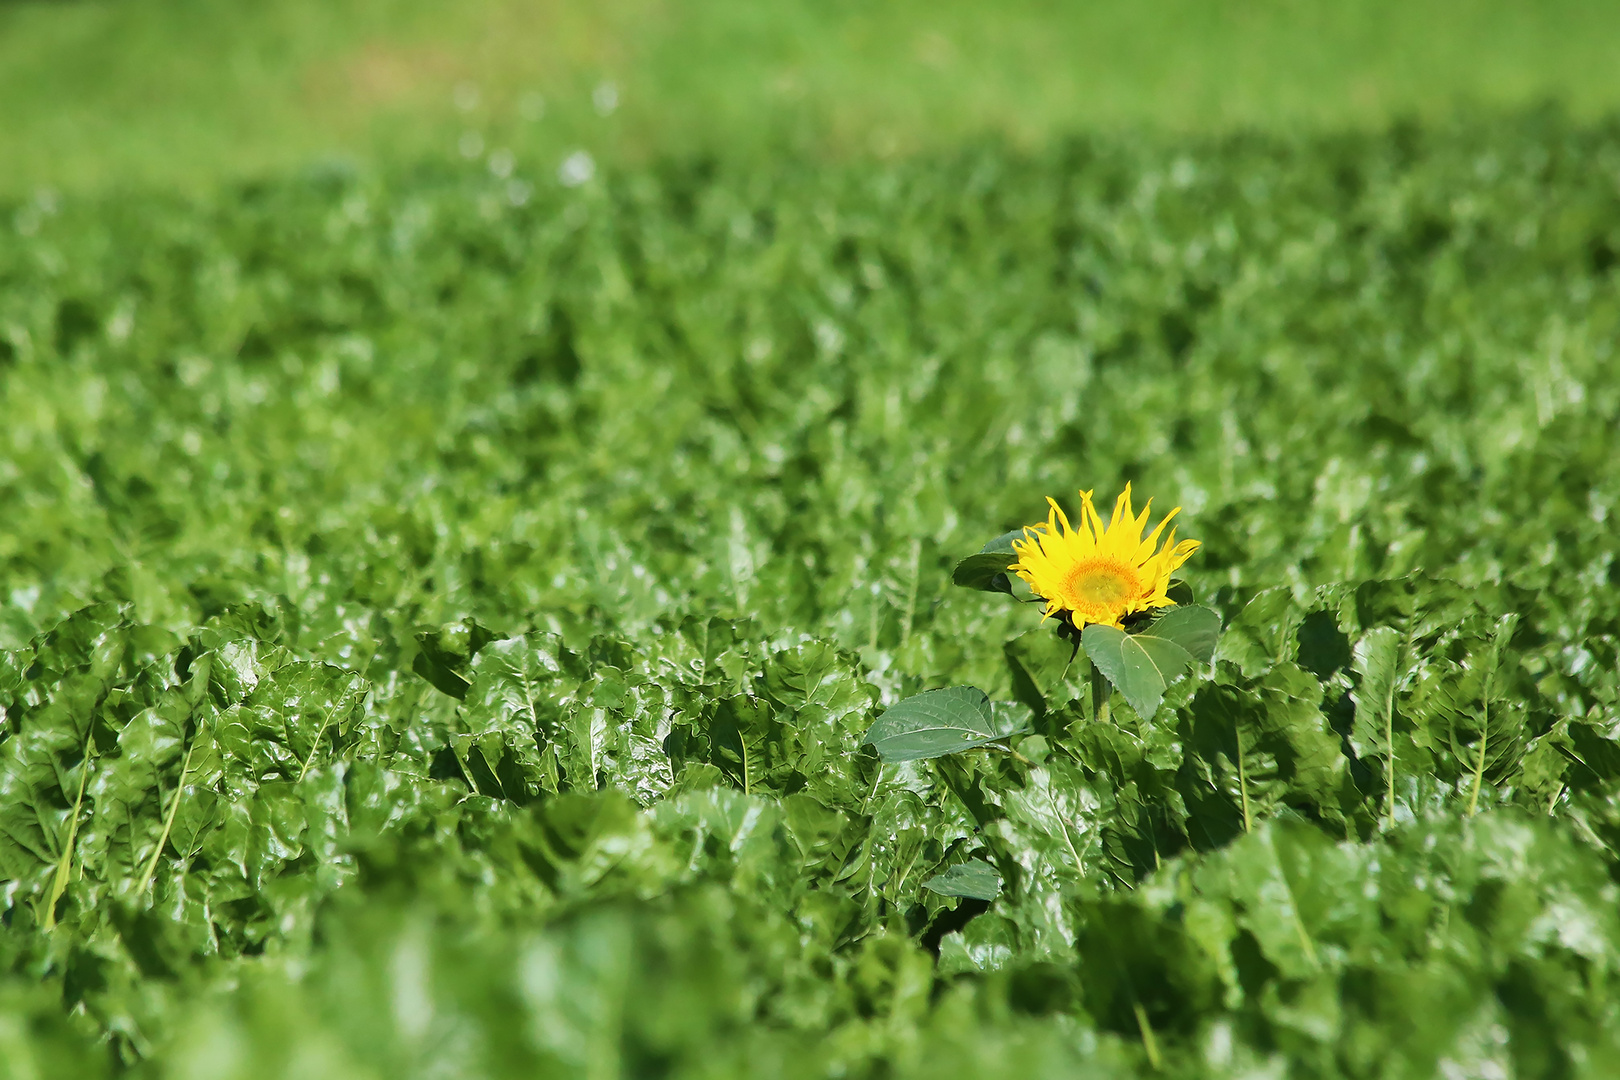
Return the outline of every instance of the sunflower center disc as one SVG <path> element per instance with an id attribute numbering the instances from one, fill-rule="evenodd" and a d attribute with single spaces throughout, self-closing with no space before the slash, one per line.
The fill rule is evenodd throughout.
<path id="1" fill-rule="evenodd" d="M 1068 584 L 1070 594 L 1079 606 L 1094 608 L 1113 608 L 1123 605 L 1129 598 L 1136 583 L 1133 576 L 1123 568 L 1109 565 L 1083 564 L 1071 573 Z"/>

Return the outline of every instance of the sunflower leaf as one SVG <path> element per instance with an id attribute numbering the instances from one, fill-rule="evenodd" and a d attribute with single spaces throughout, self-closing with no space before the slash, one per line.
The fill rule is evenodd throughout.
<path id="1" fill-rule="evenodd" d="M 958 562 L 952 573 L 953 585 L 984 591 L 1008 593 L 1012 592 L 1012 584 L 1007 571 L 1014 555 L 1012 541 L 1023 535 L 1023 529 L 1014 529 L 987 542 L 980 551 Z"/>
<path id="2" fill-rule="evenodd" d="M 952 581 L 957 586 L 990 592 L 1011 593 L 1011 583 L 1007 571 L 1011 556 L 1005 553 L 977 553 L 960 561 L 953 570 Z"/>
<path id="3" fill-rule="evenodd" d="M 1156 712 L 1168 685 L 1195 663 L 1195 656 L 1175 640 L 1148 632 L 1132 635 L 1110 626 L 1091 624 L 1082 633 L 1082 643 L 1090 660 L 1125 697 L 1133 709 L 1144 719 L 1149 719 Z"/>
<path id="4" fill-rule="evenodd" d="M 988 695 L 975 687 L 957 686 L 926 692 L 903 700 L 886 710 L 867 732 L 861 745 L 873 745 L 882 761 L 889 763 L 928 759 L 989 744 L 1008 734 L 999 730 Z"/>
<path id="5" fill-rule="evenodd" d="M 1221 621 L 1219 614 L 1211 609 L 1194 605 L 1172 607 L 1139 634 L 1135 635 L 1138 639 L 1149 637 L 1167 640 L 1181 647 L 1200 663 L 1208 663 L 1213 656 L 1220 633 Z"/>

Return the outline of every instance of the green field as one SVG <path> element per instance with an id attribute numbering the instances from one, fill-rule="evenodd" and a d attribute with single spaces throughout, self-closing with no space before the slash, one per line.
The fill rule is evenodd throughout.
<path id="1" fill-rule="evenodd" d="M 0 195 L 136 185 L 203 190 L 219 181 L 300 167 L 316 157 L 384 163 L 452 153 L 471 135 L 488 150 L 514 146 L 556 162 L 580 147 L 606 161 L 647 162 L 670 154 L 743 156 L 787 150 L 848 159 L 954 148 L 962 139 L 995 132 L 1027 148 L 1045 147 L 1077 130 L 1227 131 L 1250 128 L 1382 127 L 1393 119 L 1445 117 L 1457 109 L 1517 109 L 1553 100 L 1586 119 L 1620 107 L 1620 8 L 1600 0 L 1362 0 L 1244 0 L 1222 5 L 1176 0 L 1121 4 L 1011 0 L 999 4 L 783 0 L 766 6 L 736 0 L 464 1 L 453 6 L 419 0 L 268 0 L 246 5 L 187 0 L 9 0 L 0 14 Z M 592 96 L 606 82 L 617 91 L 605 116 Z"/>
<path id="2" fill-rule="evenodd" d="M 1240 7 L 1201 23 L 1172 5 L 1040 19 L 1033 3 L 992 20 L 946 4 L 919 23 L 897 8 L 520 9 L 267 5 L 227 19 L 212 7 L 130 2 L 0 7 L 0 103 L 46 102 L 0 130 L 11 193 L 0 207 L 0 1078 L 914 1078 L 1608 1078 L 1620 1071 L 1620 378 L 1620 131 L 1601 9 L 1419 6 L 1329 17 L 1313 6 Z M 1104 509 L 1126 483 L 1198 541 L 1170 616 L 1076 643 L 996 584 L 985 544 L 1094 488 Z M 441 50 L 399 97 L 310 110 L 308 72 L 385 40 Z M 985 59 L 961 80 L 913 42 L 934 32 Z M 791 106 L 741 90 L 796 62 L 805 90 Z M 959 691 L 922 732 L 896 731 L 944 687 Z M 1173 630 L 1203 609 L 1221 624 L 1218 643 Z M 1177 28 L 1161 51 L 1141 43 L 1153 19 Z M 605 78 L 623 93 L 616 110 L 590 104 Z M 523 43 L 549 49 L 529 83 Z"/>

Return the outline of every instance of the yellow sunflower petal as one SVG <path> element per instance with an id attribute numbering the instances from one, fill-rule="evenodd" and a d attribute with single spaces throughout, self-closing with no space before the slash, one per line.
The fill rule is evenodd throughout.
<path id="1" fill-rule="evenodd" d="M 1145 541 L 1141 541 L 1137 548 L 1136 557 L 1138 561 L 1144 561 L 1151 557 L 1158 544 L 1159 539 L 1168 524 L 1181 511 L 1179 506 L 1172 509 L 1158 525 Z"/>
<path id="2" fill-rule="evenodd" d="M 1109 524 L 1109 531 L 1117 529 L 1123 520 L 1133 518 L 1131 494 L 1131 486 L 1128 481 L 1124 489 L 1117 498 Z"/>
<path id="3" fill-rule="evenodd" d="M 1175 528 L 1165 529 L 1181 508 L 1173 509 L 1143 541 L 1142 535 L 1151 515 L 1152 499 L 1148 500 L 1140 514 L 1134 512 L 1129 484 L 1115 502 L 1112 516 L 1106 525 L 1097 513 L 1091 489 L 1080 492 L 1080 527 L 1076 529 L 1056 501 L 1048 498 L 1049 515 L 1046 523 L 1025 528 L 1024 535 L 1012 542 L 1016 559 L 1008 567 L 1046 603 L 1044 617 L 1067 616 L 1077 628 L 1094 623 L 1118 627 L 1126 615 L 1174 604 L 1166 595 L 1170 576 L 1200 546 L 1197 540 L 1176 541 Z"/>
<path id="4" fill-rule="evenodd" d="M 1092 533 L 1094 543 L 1100 541 L 1105 533 L 1105 529 L 1096 511 L 1092 501 L 1093 492 L 1089 490 L 1081 493 L 1083 520 Z"/>

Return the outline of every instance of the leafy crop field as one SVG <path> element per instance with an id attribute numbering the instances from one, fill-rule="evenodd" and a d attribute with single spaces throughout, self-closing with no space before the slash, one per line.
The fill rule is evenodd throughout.
<path id="1" fill-rule="evenodd" d="M 1620 569 L 1613 556 L 1620 487 L 1620 128 L 1536 114 L 1359 136 L 1081 139 L 1029 156 L 990 144 L 894 164 L 654 165 L 559 187 L 551 161 L 303 174 L 197 200 L 30 197 L 0 214 L 0 1058 L 5 1077 L 1442 1077 L 1609 1077 L 1620 1067 Z M 1104 508 L 1126 484 L 1203 545 L 1180 570 L 1182 610 L 1209 609 L 1220 630 L 1151 701 L 1114 658 L 1087 654 L 968 556 L 1091 488 Z M 962 752 L 921 752 L 895 724 L 900 702 L 949 686 L 993 725 Z"/>

